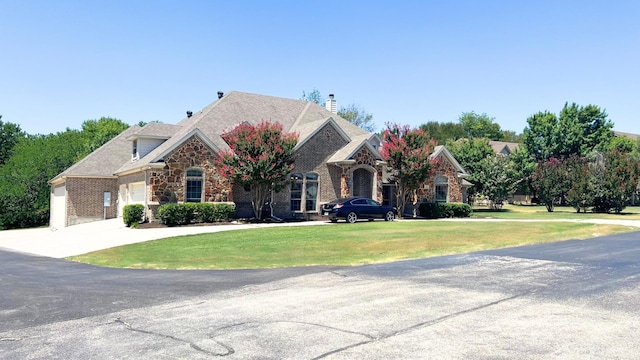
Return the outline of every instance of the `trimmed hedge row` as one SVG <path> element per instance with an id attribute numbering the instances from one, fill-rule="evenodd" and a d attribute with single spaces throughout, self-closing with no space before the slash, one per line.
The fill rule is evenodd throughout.
<path id="1" fill-rule="evenodd" d="M 140 204 L 134 204 L 130 205 L 125 205 L 123 208 L 123 221 L 127 227 L 132 227 L 130 226 L 136 227 L 139 223 L 143 222 L 144 206 Z"/>
<path id="2" fill-rule="evenodd" d="M 470 205 L 461 203 L 421 203 L 419 207 L 419 212 L 420 216 L 426 218 L 430 219 L 445 218 L 452 218 L 471 217 L 472 209 Z"/>
<path id="3" fill-rule="evenodd" d="M 193 223 L 207 223 L 223 221 L 227 221 L 233 218 L 235 214 L 235 204 L 227 203 L 168 203 L 160 206 L 157 213 L 157 217 L 164 224 L 170 226 L 181 225 L 185 225 Z"/>

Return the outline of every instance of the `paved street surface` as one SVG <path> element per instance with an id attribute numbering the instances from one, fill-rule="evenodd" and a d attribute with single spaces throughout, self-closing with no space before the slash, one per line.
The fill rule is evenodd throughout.
<path id="1" fill-rule="evenodd" d="M 0 251 L 0 358 L 5 359 L 293 359 L 363 359 L 416 358 L 435 359 L 637 359 L 640 355 L 640 233 L 636 232 L 581 241 L 571 241 L 460 255 L 358 267 L 306 268 L 247 271 L 161 271 L 105 269 L 53 259 Z"/>

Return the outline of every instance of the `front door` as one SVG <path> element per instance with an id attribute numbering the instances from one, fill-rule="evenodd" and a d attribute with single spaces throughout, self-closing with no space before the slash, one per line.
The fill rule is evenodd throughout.
<path id="1" fill-rule="evenodd" d="M 352 195 L 354 196 L 371 198 L 373 191 L 373 173 L 364 168 L 360 168 L 353 171 L 353 190 Z"/>

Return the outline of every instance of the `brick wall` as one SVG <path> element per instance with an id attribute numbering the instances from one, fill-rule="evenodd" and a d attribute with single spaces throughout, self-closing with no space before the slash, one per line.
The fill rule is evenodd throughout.
<path id="1" fill-rule="evenodd" d="M 308 173 L 314 173 L 318 175 L 318 181 L 317 208 L 323 203 L 339 198 L 340 193 L 340 179 L 341 169 L 335 165 L 327 164 L 328 159 L 337 151 L 346 145 L 347 143 L 337 131 L 332 124 L 327 124 L 317 132 L 313 137 L 309 139 L 298 149 L 294 172 L 304 175 Z M 279 217 L 289 217 L 294 215 L 290 206 L 290 188 L 288 187 L 275 196 L 274 211 Z M 306 209 L 307 212 L 317 212 L 317 209 Z"/>
<path id="2" fill-rule="evenodd" d="M 92 178 L 78 178 L 72 177 L 66 179 L 67 197 L 67 225 L 74 225 L 104 219 L 104 213 L 103 198 L 105 190 L 111 192 L 111 206 L 106 208 L 106 219 L 115 218 L 117 213 L 118 183 L 118 179 Z"/>

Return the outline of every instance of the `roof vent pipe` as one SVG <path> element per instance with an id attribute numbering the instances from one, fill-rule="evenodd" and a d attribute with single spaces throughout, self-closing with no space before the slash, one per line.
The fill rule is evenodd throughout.
<path id="1" fill-rule="evenodd" d="M 224 95 L 225 94 L 221 91 L 219 91 L 217 92 L 218 98 L 219 99 L 221 99 Z"/>
<path id="2" fill-rule="evenodd" d="M 193 115 L 192 111 L 186 111 L 187 117 L 189 118 Z"/>

